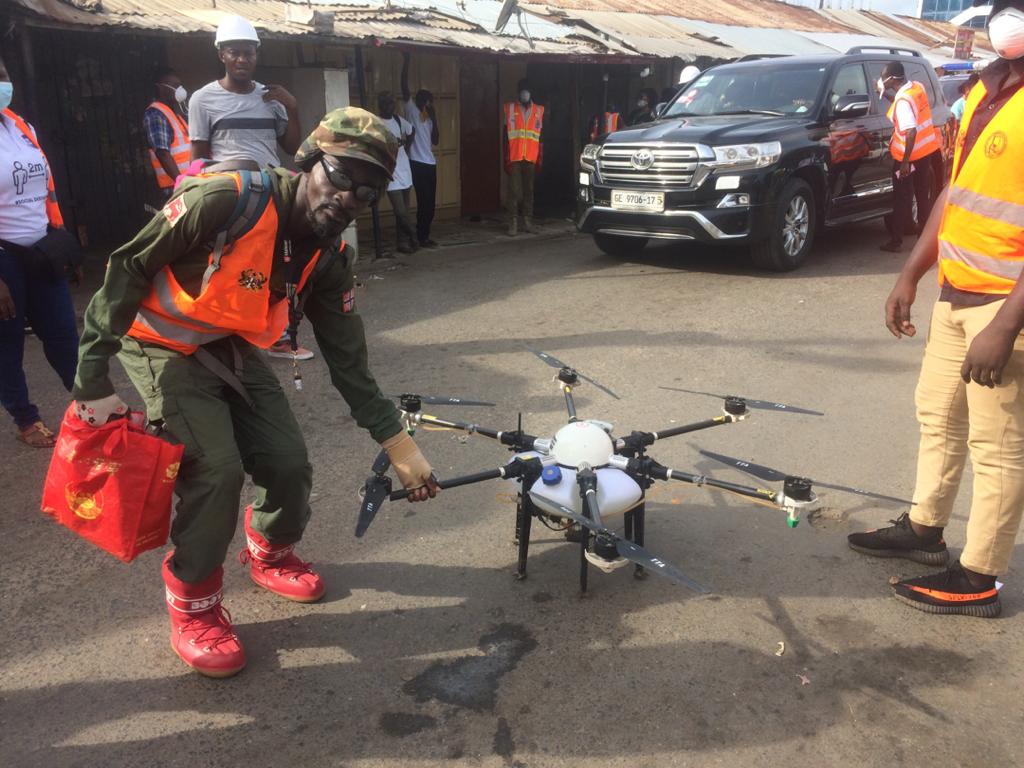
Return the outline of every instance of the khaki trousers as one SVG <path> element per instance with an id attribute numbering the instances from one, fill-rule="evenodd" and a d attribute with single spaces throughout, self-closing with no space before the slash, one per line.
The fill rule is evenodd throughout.
<path id="1" fill-rule="evenodd" d="M 508 176 L 509 180 L 507 207 L 510 220 L 515 220 L 520 212 L 526 220 L 532 218 L 534 209 L 534 192 L 535 164 L 525 160 L 511 163 Z"/>
<path id="2" fill-rule="evenodd" d="M 937 301 L 934 308 L 923 362 L 915 397 L 921 432 L 914 502 L 909 517 L 921 525 L 945 527 L 949 520 L 968 453 L 972 462 L 974 480 L 966 543 L 960 561 L 969 570 L 993 576 L 1006 573 L 1024 509 L 1024 340 L 1019 337 L 1002 377 L 1003 383 L 993 389 L 961 381 L 960 369 L 973 338 L 987 326 L 1004 302 L 1000 301 L 978 307 L 965 307 Z"/>

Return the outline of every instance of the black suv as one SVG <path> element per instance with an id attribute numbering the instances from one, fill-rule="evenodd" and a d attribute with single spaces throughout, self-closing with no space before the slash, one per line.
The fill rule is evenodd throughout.
<path id="1" fill-rule="evenodd" d="M 637 253 L 651 238 L 748 245 L 755 265 L 780 272 L 798 267 L 809 253 L 818 228 L 883 216 L 892 209 L 891 159 L 888 147 L 893 128 L 886 116 L 890 103 L 879 99 L 875 85 L 886 62 L 902 61 L 908 78 L 922 83 L 929 95 L 934 124 L 941 129 L 943 148 L 934 157 L 937 189 L 944 184 L 956 126 L 932 67 L 918 52 L 903 50 L 854 48 L 844 55 L 753 57 L 709 69 L 668 104 L 655 122 L 612 133 L 585 147 L 581 156 L 578 229 L 592 234 L 599 249 L 618 257 Z"/>

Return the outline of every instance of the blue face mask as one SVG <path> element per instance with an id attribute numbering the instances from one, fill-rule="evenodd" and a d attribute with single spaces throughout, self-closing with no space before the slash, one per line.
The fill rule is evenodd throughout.
<path id="1" fill-rule="evenodd" d="M 5 109 L 10 105 L 13 95 L 13 83 L 9 82 L 0 82 L 0 109 Z"/>

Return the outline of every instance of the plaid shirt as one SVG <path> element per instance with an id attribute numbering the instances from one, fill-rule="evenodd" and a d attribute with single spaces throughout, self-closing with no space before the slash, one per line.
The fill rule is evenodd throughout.
<path id="1" fill-rule="evenodd" d="M 174 138 L 173 129 L 166 117 L 158 109 L 150 107 L 144 111 L 144 126 L 149 144 L 153 149 L 169 150 Z"/>

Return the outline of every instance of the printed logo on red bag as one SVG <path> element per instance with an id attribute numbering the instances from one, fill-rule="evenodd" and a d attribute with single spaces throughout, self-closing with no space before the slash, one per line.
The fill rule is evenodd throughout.
<path id="1" fill-rule="evenodd" d="M 92 494 L 76 489 L 73 483 L 69 483 L 65 488 L 65 496 L 69 509 L 78 517 L 87 520 L 94 520 L 102 514 L 102 500 L 100 494 Z"/>

